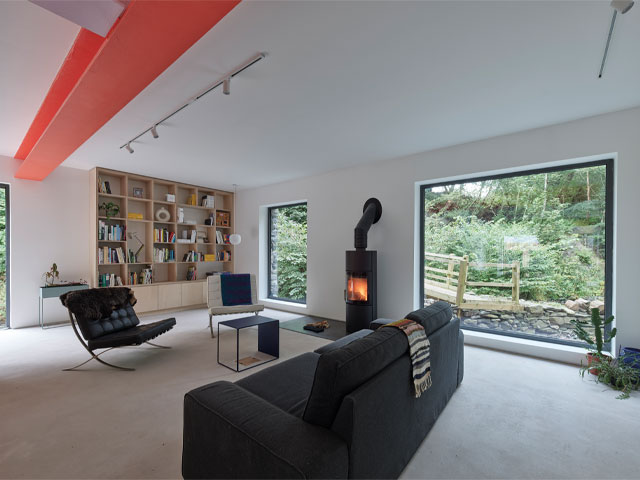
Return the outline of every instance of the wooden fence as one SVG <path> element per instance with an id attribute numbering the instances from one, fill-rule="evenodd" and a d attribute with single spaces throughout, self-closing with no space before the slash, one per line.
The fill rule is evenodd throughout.
<path id="1" fill-rule="evenodd" d="M 462 257 L 432 253 L 425 253 L 425 260 L 442 266 L 442 268 L 424 265 L 425 287 L 425 295 L 429 297 L 447 301 L 462 309 L 523 310 L 519 303 L 520 277 L 520 262 L 515 262 L 507 264 L 503 263 L 470 262 L 467 255 Z M 502 268 L 511 268 L 511 282 L 476 282 L 467 280 L 469 268 L 487 268 L 485 267 Z M 484 298 L 466 291 L 468 287 L 487 287 L 511 289 L 511 297 Z"/>

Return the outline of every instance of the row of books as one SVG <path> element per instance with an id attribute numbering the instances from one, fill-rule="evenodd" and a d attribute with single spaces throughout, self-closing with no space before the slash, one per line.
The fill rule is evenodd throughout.
<path id="1" fill-rule="evenodd" d="M 230 252 L 222 250 L 218 252 L 216 254 L 217 261 L 231 261 L 231 252 Z"/>
<path id="2" fill-rule="evenodd" d="M 98 192 L 101 193 L 112 194 L 109 181 L 103 181 L 100 176 L 99 178 L 98 176 Z"/>
<path id="3" fill-rule="evenodd" d="M 110 225 L 103 221 L 99 221 L 98 232 L 98 240 L 107 241 L 124 241 L 126 237 L 126 226 L 118 224 Z"/>
<path id="4" fill-rule="evenodd" d="M 134 272 L 130 273 L 129 277 L 130 285 L 147 284 L 152 284 L 152 268 L 147 268 L 139 272 Z"/>
<path id="5" fill-rule="evenodd" d="M 123 251 L 121 247 L 114 248 L 106 247 L 98 247 L 98 258 L 99 264 L 111 264 L 126 263 L 126 258 Z"/>
<path id="6" fill-rule="evenodd" d="M 216 244 L 230 244 L 230 240 L 229 239 L 230 235 L 228 234 L 223 233 L 217 230 L 216 231 Z"/>
<path id="7" fill-rule="evenodd" d="M 122 286 L 123 284 L 120 276 L 115 274 L 102 274 L 98 276 L 98 283 L 99 287 L 105 287 Z"/>
<path id="8" fill-rule="evenodd" d="M 189 250 L 191 251 L 186 252 L 183 257 L 183 262 L 201 262 L 205 261 L 205 255 L 206 254 L 195 251 Z"/>
<path id="9" fill-rule="evenodd" d="M 175 232 L 172 232 L 165 228 L 161 229 L 154 229 L 154 242 L 176 243 L 176 236 Z"/>
<path id="10" fill-rule="evenodd" d="M 175 250 L 168 248 L 154 248 L 154 262 L 171 262 L 175 261 Z"/>

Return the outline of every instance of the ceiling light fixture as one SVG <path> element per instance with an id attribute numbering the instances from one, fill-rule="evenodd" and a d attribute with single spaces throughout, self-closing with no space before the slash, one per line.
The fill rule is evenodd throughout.
<path id="1" fill-rule="evenodd" d="M 605 47 L 605 49 L 599 73 L 598 78 L 602 78 L 603 73 L 608 52 L 614 28 L 617 15 L 617 13 L 624 14 L 628 12 L 632 8 L 634 4 L 634 0 L 614 0 L 609 4 L 614 10 L 611 21 L 608 35 Z"/>
<path id="2" fill-rule="evenodd" d="M 222 77 L 217 81 L 200 93 L 190 98 L 182 105 L 170 113 L 160 120 L 156 122 L 149 128 L 140 133 L 119 147 L 121 149 L 125 148 L 129 153 L 133 153 L 133 149 L 131 148 L 130 144 L 150 131 L 153 137 L 158 139 L 157 126 L 163 123 L 176 114 L 217 88 L 222 85 L 223 94 L 230 95 L 230 83 L 231 79 L 256 63 L 265 58 L 266 53 L 258 53 L 233 70 Z"/>

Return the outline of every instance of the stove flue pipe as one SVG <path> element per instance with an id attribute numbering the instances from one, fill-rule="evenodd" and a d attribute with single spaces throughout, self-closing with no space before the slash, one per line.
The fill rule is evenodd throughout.
<path id="1" fill-rule="evenodd" d="M 380 220 L 382 212 L 381 202 L 375 198 L 370 198 L 365 203 L 363 209 L 363 214 L 356 226 L 354 230 L 354 246 L 356 250 L 366 250 L 367 246 L 367 238 L 368 232 L 371 226 Z"/>

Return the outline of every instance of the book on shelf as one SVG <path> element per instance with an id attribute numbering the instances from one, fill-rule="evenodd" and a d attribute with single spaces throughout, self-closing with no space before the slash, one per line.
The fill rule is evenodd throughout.
<path id="1" fill-rule="evenodd" d="M 106 221 L 99 220 L 98 231 L 98 241 L 124 241 L 126 237 L 126 226 L 118 224 L 110 225 L 105 222 Z"/>
<path id="2" fill-rule="evenodd" d="M 106 247 L 98 247 L 98 264 L 117 264 L 126 263 L 126 258 L 123 251 L 121 247 L 113 248 L 104 246 Z"/>
<path id="3" fill-rule="evenodd" d="M 231 244 L 230 239 L 230 234 L 223 233 L 221 232 L 216 230 L 216 244 L 220 244 L 229 245 Z"/>
<path id="4" fill-rule="evenodd" d="M 226 262 L 231 261 L 231 252 L 225 251 L 226 250 L 222 250 L 216 253 L 216 255 L 217 261 L 221 261 Z"/>
<path id="5" fill-rule="evenodd" d="M 200 262 L 205 261 L 205 254 L 196 251 L 190 250 L 183 255 L 183 262 Z"/>
<path id="6" fill-rule="evenodd" d="M 167 262 L 171 262 L 175 261 L 175 253 L 173 249 L 167 248 L 154 248 L 154 262 L 162 263 Z"/>
<path id="7" fill-rule="evenodd" d="M 115 274 L 101 274 L 98 278 L 98 283 L 99 287 L 105 287 L 124 286 L 120 276 Z"/>
<path id="8" fill-rule="evenodd" d="M 165 228 L 160 229 L 154 229 L 154 242 L 171 243 L 176 243 L 176 236 L 175 232 L 172 232 Z"/>
<path id="9" fill-rule="evenodd" d="M 98 193 L 108 194 L 112 194 L 109 181 L 103 181 L 99 175 L 98 177 Z"/>

